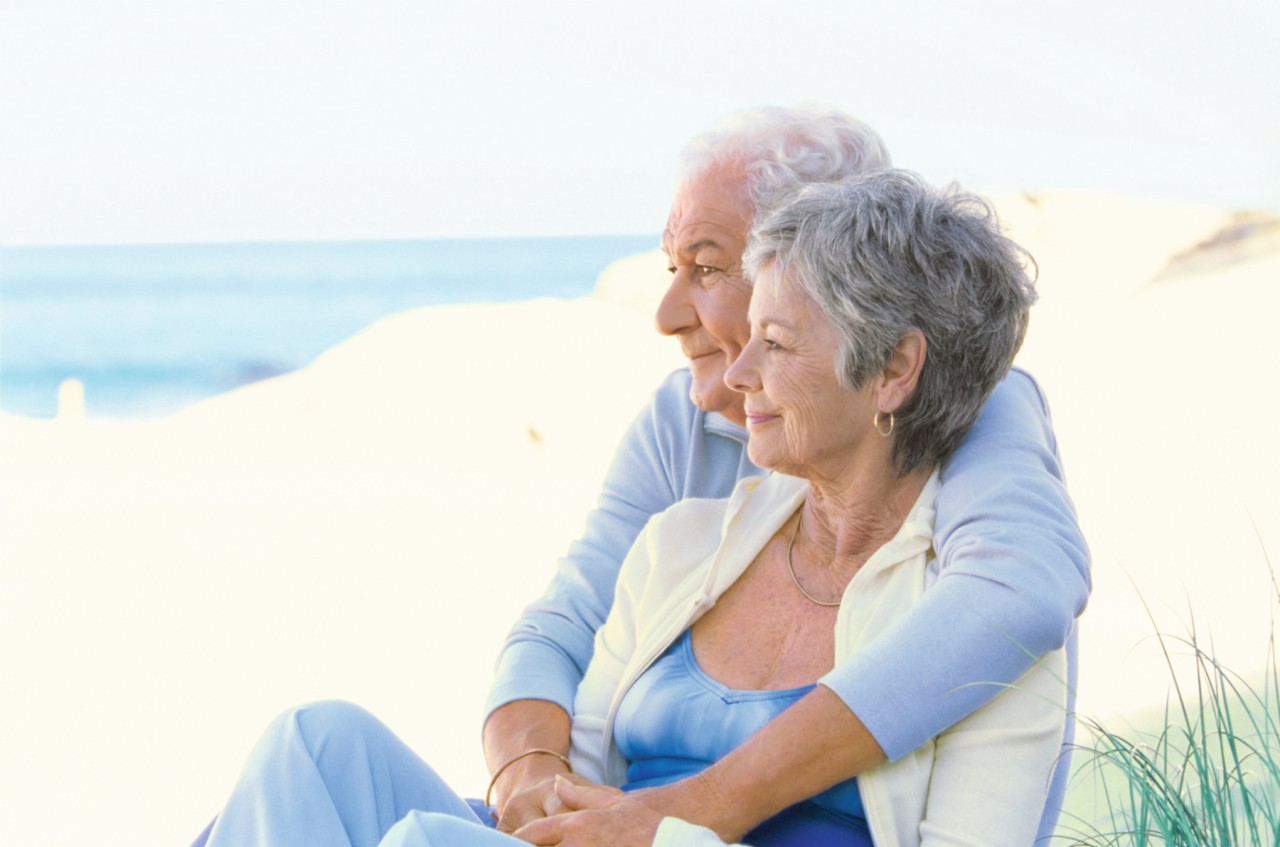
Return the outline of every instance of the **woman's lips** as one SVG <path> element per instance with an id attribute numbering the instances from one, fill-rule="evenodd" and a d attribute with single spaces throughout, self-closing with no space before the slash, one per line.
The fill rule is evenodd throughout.
<path id="1" fill-rule="evenodd" d="M 746 415 L 747 426 L 750 427 L 760 426 L 771 422 L 778 419 L 778 415 L 772 415 L 753 413 L 748 412 Z"/>

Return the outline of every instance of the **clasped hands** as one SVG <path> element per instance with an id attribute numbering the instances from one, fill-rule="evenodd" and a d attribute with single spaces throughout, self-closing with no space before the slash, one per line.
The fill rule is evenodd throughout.
<path id="1" fill-rule="evenodd" d="M 650 847 L 664 814 L 642 803 L 639 796 L 642 792 L 626 794 L 616 788 L 594 784 L 579 776 L 562 773 L 541 779 L 515 791 L 504 804 L 497 828 L 534 845 L 560 845 L 564 847 Z"/>

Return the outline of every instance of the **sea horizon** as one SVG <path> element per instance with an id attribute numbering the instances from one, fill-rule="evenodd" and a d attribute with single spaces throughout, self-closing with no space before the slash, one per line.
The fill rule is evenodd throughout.
<path id="1" fill-rule="evenodd" d="M 601 271 L 615 260 L 656 247 L 658 235 L 487 237 L 347 240 L 0 246 L 0 411 L 37 418 L 56 416 L 58 387 L 69 378 L 82 383 L 89 418 L 146 418 L 164 416 L 207 397 L 303 367 L 320 354 L 386 315 L 423 306 L 585 296 L 591 292 Z"/>

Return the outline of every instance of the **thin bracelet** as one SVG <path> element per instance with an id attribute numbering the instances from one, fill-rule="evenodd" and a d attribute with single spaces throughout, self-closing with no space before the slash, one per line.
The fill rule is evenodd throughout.
<path id="1" fill-rule="evenodd" d="M 491 779 L 485 794 L 484 802 L 486 807 L 491 805 L 490 801 L 492 792 L 498 780 L 505 770 L 518 761 L 527 757 L 538 754 L 550 755 L 560 760 L 565 766 L 570 774 L 574 773 L 572 765 L 566 757 L 550 749 L 536 748 L 522 752 L 511 758 L 499 767 Z"/>

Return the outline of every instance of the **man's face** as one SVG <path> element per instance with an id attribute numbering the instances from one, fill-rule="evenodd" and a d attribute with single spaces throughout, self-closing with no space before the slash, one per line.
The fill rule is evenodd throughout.
<path id="1" fill-rule="evenodd" d="M 720 412 L 739 425 L 745 424 L 741 395 L 726 387 L 723 376 L 749 339 L 748 307 L 751 289 L 742 276 L 741 262 L 751 222 L 750 206 L 741 195 L 744 182 L 740 168 L 728 166 L 715 169 L 679 187 L 662 240 L 673 278 L 654 318 L 658 332 L 677 337 L 692 372 L 691 400 L 702 410 Z"/>

